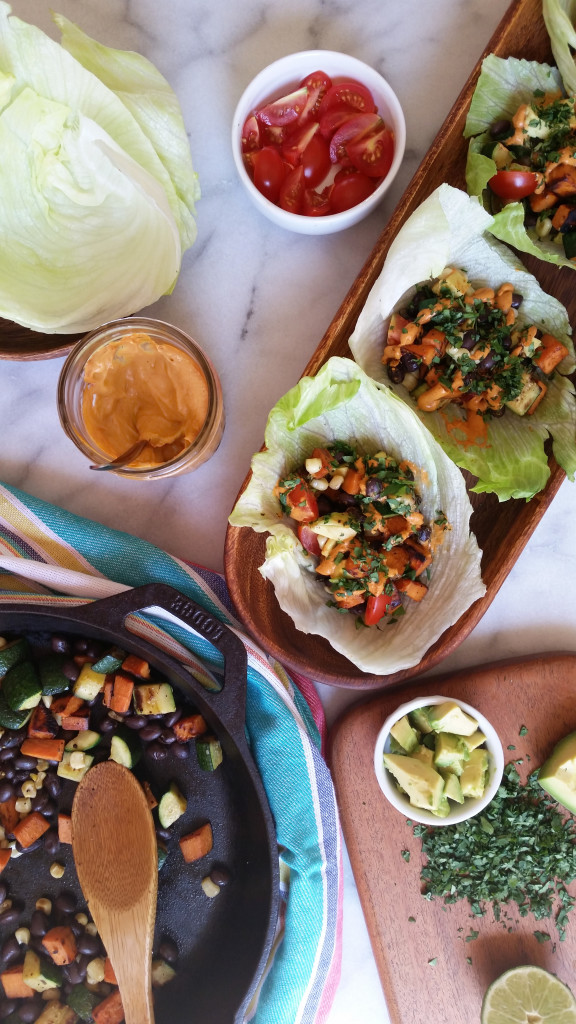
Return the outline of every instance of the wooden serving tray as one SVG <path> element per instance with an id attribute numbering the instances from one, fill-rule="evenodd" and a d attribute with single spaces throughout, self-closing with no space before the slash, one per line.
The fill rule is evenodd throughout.
<path id="1" fill-rule="evenodd" d="M 500 504 L 495 496 L 470 494 L 473 510 L 471 527 L 483 552 L 482 576 L 487 588 L 485 596 L 468 609 L 454 625 L 447 629 L 416 666 L 384 677 L 363 673 L 321 637 L 297 631 L 290 617 L 279 608 L 271 582 L 263 580 L 258 570 L 265 558 L 266 536 L 248 529 L 228 526 L 225 548 L 225 569 L 228 586 L 239 616 L 264 649 L 293 669 L 308 674 L 319 681 L 338 686 L 380 690 L 394 686 L 436 665 L 459 645 L 474 628 L 494 598 L 566 476 L 551 457 L 551 474 L 546 488 L 529 502 L 513 499 Z M 404 221 L 442 181 L 465 190 L 465 169 L 468 141 L 463 138 L 464 124 L 483 58 L 488 53 L 552 62 L 548 36 L 541 16 L 541 0 L 514 0 L 440 130 L 435 141 L 407 189 L 396 210 L 303 373 L 313 376 L 331 355 L 350 356 L 348 341 L 370 290 L 381 270 L 388 248 Z M 564 303 L 573 319 L 576 315 L 576 277 L 572 271 L 522 256 L 523 262 L 546 290 Z M 473 479 L 464 473 L 469 485 Z"/>
<path id="2" fill-rule="evenodd" d="M 504 748 L 506 762 L 523 759 L 517 766 L 522 780 L 543 761 L 560 738 L 576 728 L 576 654 L 555 654 L 498 663 L 432 679 L 394 694 L 387 694 L 354 706 L 337 721 L 329 734 L 329 758 L 346 842 L 392 1024 L 421 1024 L 425 1019 L 437 1024 L 468 1024 L 480 1020 L 481 1000 L 489 984 L 506 969 L 523 964 L 535 964 L 555 973 L 573 987 L 576 952 L 576 910 L 569 915 L 565 941 L 560 942 L 553 921 L 519 916 L 514 903 L 497 923 L 490 907 L 484 917 L 473 917 L 467 900 L 446 906 L 440 899 L 428 901 L 421 895 L 420 872 L 423 861 L 420 841 L 414 837 L 405 816 L 388 803 L 378 785 L 372 764 L 376 737 L 387 715 L 406 700 L 438 694 L 461 698 L 483 713 L 497 729 Z M 533 932 L 549 933 L 550 941 L 539 942 Z M 409 862 L 402 857 L 402 850 L 410 850 Z M 480 933 L 473 941 L 466 941 L 473 931 Z M 520 737 L 522 725 L 529 730 Z"/>

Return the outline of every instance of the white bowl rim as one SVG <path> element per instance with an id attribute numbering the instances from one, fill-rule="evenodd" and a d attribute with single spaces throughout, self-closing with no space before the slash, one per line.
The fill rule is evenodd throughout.
<path id="1" fill-rule="evenodd" d="M 374 749 L 374 769 L 380 787 L 387 800 L 401 813 L 407 818 L 415 822 L 439 827 L 457 824 L 477 815 L 489 804 L 496 794 L 500 785 L 504 769 L 504 753 L 502 743 L 496 730 L 485 716 L 476 708 L 456 696 L 436 695 L 412 698 L 398 706 L 385 720 L 378 733 Z M 440 817 L 422 808 L 412 806 L 406 797 L 399 793 L 390 775 L 383 766 L 382 758 L 386 741 L 392 725 L 410 711 L 423 707 L 454 700 L 464 712 L 472 716 L 478 723 L 479 728 L 486 736 L 490 768 L 490 781 L 481 798 L 467 799 L 463 805 L 455 805 L 453 811 L 446 817 Z"/>
<path id="2" fill-rule="evenodd" d="M 341 51 L 314 49 L 294 52 L 277 59 L 261 69 L 247 85 L 238 102 L 233 116 L 231 136 L 233 158 L 238 173 L 251 198 L 263 214 L 280 226 L 297 232 L 309 234 L 328 234 L 357 223 L 377 206 L 394 180 L 404 158 L 406 143 L 406 125 L 403 110 L 397 95 L 388 82 L 377 70 L 359 58 Z M 303 72 L 317 69 L 314 63 L 323 59 L 339 62 L 343 61 L 347 66 L 340 72 L 333 71 L 332 75 L 353 75 L 363 82 L 362 74 L 367 74 L 377 80 L 389 112 L 388 123 L 392 122 L 395 138 L 395 148 L 393 160 L 387 175 L 370 196 L 349 209 L 338 213 L 316 218 L 284 211 L 268 200 L 256 189 L 245 168 L 239 144 L 239 134 L 250 110 L 281 88 L 291 88 L 291 80 L 298 81 L 304 76 L 296 70 L 301 63 Z M 275 88 L 267 82 L 273 71 L 281 72 L 285 68 L 293 73 Z"/>

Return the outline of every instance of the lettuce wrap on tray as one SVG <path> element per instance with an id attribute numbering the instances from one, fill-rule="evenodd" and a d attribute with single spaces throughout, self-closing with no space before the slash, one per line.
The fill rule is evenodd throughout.
<path id="1" fill-rule="evenodd" d="M 487 209 L 494 217 L 490 230 L 497 237 L 521 251 L 557 265 L 576 269 L 576 172 L 574 157 L 576 150 L 576 116 L 573 96 L 567 96 L 560 71 L 546 64 L 511 57 L 506 59 L 490 54 L 484 60 L 465 124 L 464 135 L 471 138 L 466 167 L 466 185 L 469 193 L 482 199 Z M 572 80 L 576 78 L 571 56 Z"/>
<path id="2" fill-rule="evenodd" d="M 510 250 L 491 237 L 492 219 L 476 199 L 444 183 L 426 199 L 404 224 L 389 249 L 382 272 L 372 288 L 349 342 L 354 357 L 367 374 L 391 387 L 399 397 L 410 404 L 452 460 L 478 478 L 473 491 L 495 493 L 501 501 L 512 497 L 529 499 L 544 487 L 550 473 L 543 442 L 552 435 L 554 456 L 572 480 L 576 469 L 576 406 L 573 383 L 566 376 L 576 367 L 567 311 L 559 301 L 545 293 Z M 432 412 L 421 411 L 413 394 L 403 383 L 392 383 L 382 361 L 392 313 L 404 308 L 422 284 L 442 274 L 446 267 L 460 268 L 474 285 L 497 289 L 509 281 L 517 299 L 521 295 L 516 322 L 519 330 L 533 324 L 553 339 L 565 354 L 551 378 L 540 374 L 545 381 L 545 396 L 530 415 L 517 415 L 508 408 L 497 418 L 488 413 L 476 418 L 483 430 L 470 434 L 462 407 L 452 403 Z M 467 353 L 456 351 L 456 358 Z M 470 387 L 480 386 L 477 380 Z"/>
<path id="3" fill-rule="evenodd" d="M 431 645 L 485 591 L 480 572 L 481 551 L 469 527 L 471 508 L 462 475 L 407 405 L 388 390 L 369 378 L 352 360 L 334 357 L 313 377 L 304 377 L 271 410 L 265 433 L 265 449 L 252 457 L 250 480 L 228 519 L 232 525 L 268 533 L 265 560 L 259 571 L 272 582 L 280 607 L 292 617 L 297 630 L 320 635 L 364 672 L 386 675 L 416 665 Z M 404 614 L 395 621 L 369 627 L 360 624 L 355 613 L 330 606 L 328 593 L 316 573 L 317 561 L 298 539 L 296 522 L 284 514 L 278 495 L 278 483 L 308 460 L 312 451 L 340 443 L 368 456 L 378 453 L 409 466 L 424 518 L 431 521 L 447 519 L 450 527 L 442 529 L 442 542 L 435 545 L 433 561 L 427 574 L 428 590 L 421 603 L 407 601 Z"/>

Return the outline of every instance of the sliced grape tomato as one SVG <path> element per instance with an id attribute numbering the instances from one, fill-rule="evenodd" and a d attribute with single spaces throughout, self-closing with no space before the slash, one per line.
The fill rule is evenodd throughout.
<path id="1" fill-rule="evenodd" d="M 394 139 L 393 134 L 382 122 L 381 126 L 374 131 L 357 138 L 351 139 L 346 146 L 346 152 L 349 160 L 358 170 L 373 178 L 382 178 L 386 176 L 392 164 L 394 153 Z"/>
<path id="2" fill-rule="evenodd" d="M 241 143 L 242 153 L 248 153 L 253 152 L 261 147 L 262 142 L 259 123 L 255 115 L 253 114 L 246 119 L 242 130 Z"/>
<path id="3" fill-rule="evenodd" d="M 312 121 L 308 123 L 298 127 L 292 132 L 284 142 L 282 146 L 282 155 L 293 167 L 301 162 L 304 152 L 309 143 L 319 130 L 319 126 L 317 122 Z"/>
<path id="4" fill-rule="evenodd" d="M 330 143 L 330 158 L 333 163 L 339 163 L 344 166 L 349 165 L 347 149 L 352 139 L 360 139 L 380 128 L 383 124 L 382 120 L 377 113 L 356 114 L 341 125 L 334 134 Z"/>
<path id="5" fill-rule="evenodd" d="M 304 188 L 303 168 L 299 165 L 288 172 L 280 188 L 278 202 L 281 209 L 294 214 L 301 214 Z"/>
<path id="6" fill-rule="evenodd" d="M 300 117 L 304 109 L 308 95 L 307 88 L 303 86 L 288 94 L 277 98 L 256 111 L 257 118 L 266 125 L 277 126 L 284 126 L 296 122 Z"/>
<path id="7" fill-rule="evenodd" d="M 251 155 L 254 169 L 254 185 L 266 198 L 275 203 L 279 199 L 280 188 L 286 176 L 286 165 L 277 149 L 269 146 L 262 149 Z"/>
<path id="8" fill-rule="evenodd" d="M 303 547 L 311 554 L 317 557 L 321 558 L 321 550 L 318 536 L 306 523 L 299 523 L 297 530 L 297 535 Z"/>
<path id="9" fill-rule="evenodd" d="M 322 101 L 327 92 L 331 88 L 332 82 L 328 75 L 322 71 L 317 71 L 308 75 L 300 84 L 306 88 L 308 93 L 306 102 L 302 116 L 303 121 L 318 117 L 318 112 Z"/>
<path id="10" fill-rule="evenodd" d="M 538 184 L 537 176 L 533 172 L 516 170 L 499 170 L 487 183 L 494 193 L 505 202 L 516 201 L 531 195 L 535 190 Z"/>
<path id="11" fill-rule="evenodd" d="M 327 91 L 320 106 L 320 117 L 329 111 L 346 109 L 351 112 L 366 113 L 376 112 L 377 108 L 370 90 L 361 83 L 353 79 L 349 79 L 335 84 Z"/>
<path id="12" fill-rule="evenodd" d="M 318 133 L 313 136 L 303 152 L 301 161 L 306 185 L 314 188 L 322 183 L 327 176 L 332 166 L 327 142 Z"/>
<path id="13" fill-rule="evenodd" d="M 354 207 L 369 197 L 377 186 L 377 180 L 352 169 L 347 172 L 341 170 L 335 177 L 330 196 L 330 204 L 333 213 L 339 213 Z"/>
<path id="14" fill-rule="evenodd" d="M 330 198 L 331 187 L 327 187 L 320 192 L 313 188 L 305 188 L 303 195 L 302 211 L 304 215 L 314 217 L 324 216 L 329 215 L 332 211 L 331 209 Z"/>

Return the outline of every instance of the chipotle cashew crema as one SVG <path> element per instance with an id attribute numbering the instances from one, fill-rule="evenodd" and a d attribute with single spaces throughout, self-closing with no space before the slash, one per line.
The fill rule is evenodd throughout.
<path id="1" fill-rule="evenodd" d="M 96 444 L 112 458 L 117 458 L 140 440 L 147 440 L 147 445 L 131 464 L 138 466 L 158 465 L 174 459 L 194 442 L 206 422 L 209 406 L 209 385 L 202 370 L 191 355 L 175 345 L 154 339 L 144 332 L 133 332 L 99 347 L 88 358 L 83 373 L 82 413 L 86 430 Z"/>

